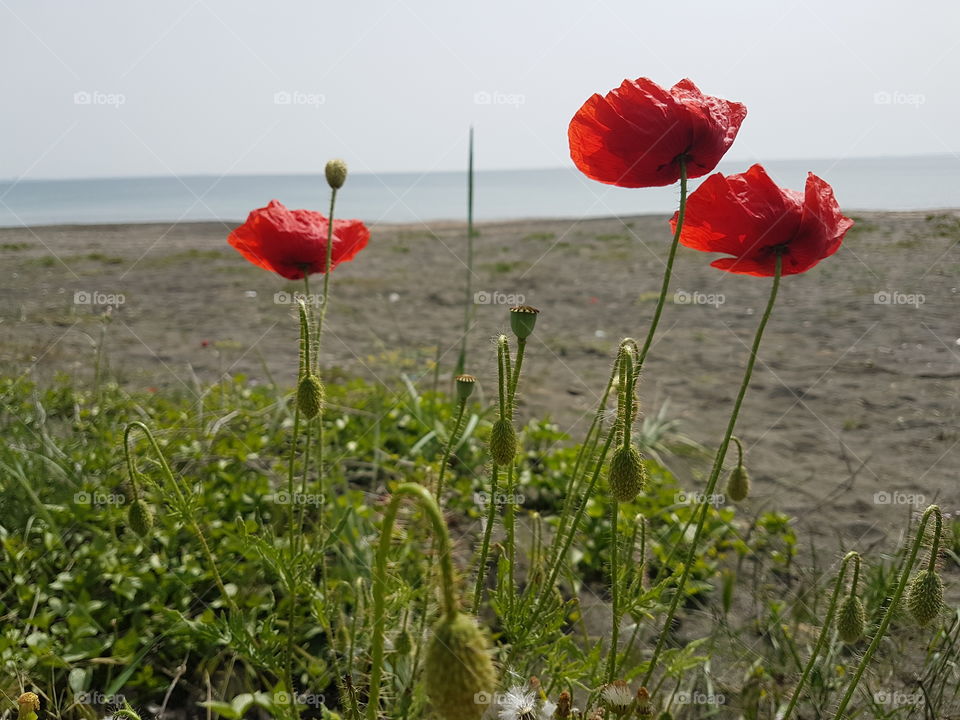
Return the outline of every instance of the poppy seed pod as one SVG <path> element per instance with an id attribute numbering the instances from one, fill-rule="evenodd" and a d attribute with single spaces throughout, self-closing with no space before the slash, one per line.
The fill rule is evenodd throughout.
<path id="1" fill-rule="evenodd" d="M 476 383 L 476 379 L 473 375 L 463 374 L 456 377 L 456 387 L 457 397 L 460 402 L 465 402 L 471 395 L 474 389 Z"/>
<path id="2" fill-rule="evenodd" d="M 317 376 L 312 374 L 308 374 L 303 377 L 299 384 L 297 392 L 297 402 L 300 411 L 307 420 L 315 418 L 321 411 L 325 396 L 325 391 L 323 385 Z"/>
<path id="3" fill-rule="evenodd" d="M 646 482 L 646 471 L 640 454 L 634 445 L 619 447 L 611 459 L 608 478 L 611 491 L 616 500 L 620 502 L 630 502 L 644 489 Z"/>
<path id="4" fill-rule="evenodd" d="M 129 507 L 128 512 L 128 522 L 131 529 L 138 535 L 145 538 L 151 534 L 154 524 L 154 516 L 153 511 L 148 503 L 140 497 L 133 501 Z"/>
<path id="5" fill-rule="evenodd" d="M 517 439 L 516 432 L 511 422 L 505 418 L 501 418 L 494 423 L 491 432 L 489 444 L 489 449 L 494 462 L 499 465 L 508 465 L 512 463 L 517 453 Z"/>
<path id="6" fill-rule="evenodd" d="M 928 624 L 938 616 L 943 606 L 943 584 L 939 574 L 935 571 L 924 569 L 916 573 L 910 584 L 907 602 L 908 607 L 915 620 L 922 626 Z"/>
<path id="7" fill-rule="evenodd" d="M 737 465 L 731 472 L 728 479 L 727 488 L 727 494 L 733 501 L 738 502 L 742 501 L 748 496 L 750 488 L 750 480 L 749 475 L 746 469 L 743 465 Z"/>
<path id="8" fill-rule="evenodd" d="M 472 617 L 458 612 L 453 618 L 446 617 L 436 626 L 427 651 L 424 672 L 427 695 L 442 720 L 480 720 L 486 711 L 496 684 L 496 674 L 490 654 L 487 638 Z"/>
<path id="9" fill-rule="evenodd" d="M 525 340 L 533 333 L 537 318 L 540 311 L 536 308 L 526 305 L 521 305 L 510 308 L 511 329 L 518 339 Z"/>
<path id="10" fill-rule="evenodd" d="M 325 175 L 329 186 L 333 189 L 340 189 L 345 183 L 348 171 L 346 163 L 341 159 L 335 159 L 328 161 L 325 167 Z"/>
<path id="11" fill-rule="evenodd" d="M 32 692 L 26 692 L 19 696 L 18 701 L 18 720 L 37 720 L 37 712 L 40 708 L 40 701 L 38 696 Z"/>
<path id="12" fill-rule="evenodd" d="M 837 626 L 839 636 L 846 644 L 853 644 L 862 638 L 865 628 L 865 612 L 864 607 L 860 599 L 853 595 L 849 595 L 842 604 L 839 610 Z"/>

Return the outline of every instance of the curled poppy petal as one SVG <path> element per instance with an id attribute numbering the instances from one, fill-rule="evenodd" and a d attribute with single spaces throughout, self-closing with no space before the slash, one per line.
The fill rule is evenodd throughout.
<path id="1" fill-rule="evenodd" d="M 244 224 L 232 231 L 228 237 L 228 242 L 253 264 L 292 280 L 301 279 L 307 275 L 325 272 L 329 221 L 321 213 L 309 210 L 289 210 L 277 200 L 272 200 L 267 207 L 253 210 Z M 331 269 L 340 263 L 350 260 L 368 244 L 370 232 L 361 220 L 334 220 L 333 224 L 333 243 L 331 253 Z"/>
<path id="2" fill-rule="evenodd" d="M 758 276 L 775 275 L 777 254 L 782 258 L 781 275 L 803 273 L 836 252 L 853 221 L 842 214 L 829 184 L 810 172 L 803 194 L 777 186 L 759 164 L 744 173 L 727 176 L 717 173 L 707 178 L 688 198 L 680 242 L 690 248 L 707 252 L 718 252 L 731 256 L 715 260 L 711 266 L 730 272 Z M 677 214 L 670 223 L 676 230 Z"/>
<path id="3" fill-rule="evenodd" d="M 746 115 L 746 107 L 742 104 L 704 95 L 690 80 L 684 79 L 667 91 L 646 77 L 627 81 L 604 96 L 596 94 L 589 98 L 573 117 L 568 129 L 571 156 L 578 169 L 593 180 L 623 187 L 648 187 L 671 185 L 680 178 L 680 159 L 685 161 L 688 177 L 695 178 L 711 172 L 733 142 Z"/>

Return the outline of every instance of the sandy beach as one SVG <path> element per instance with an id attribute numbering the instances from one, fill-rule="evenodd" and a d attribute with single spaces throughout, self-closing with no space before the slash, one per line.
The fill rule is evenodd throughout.
<path id="1" fill-rule="evenodd" d="M 748 510 L 778 509 L 788 513 L 826 549 L 893 543 L 912 507 L 956 495 L 955 475 L 960 409 L 960 329 L 957 325 L 960 211 L 853 214 L 857 223 L 838 254 L 804 275 L 785 278 L 738 428 L 755 482 Z M 0 260 L 4 269 L 0 300 L 0 362 L 5 372 L 44 381 L 58 371 L 90 379 L 106 304 L 115 303 L 104 346 L 110 373 L 129 388 L 192 388 L 225 372 L 288 385 L 294 378 L 296 328 L 289 296 L 303 287 L 248 265 L 225 241 L 232 223 L 41 227 L 0 230 Z M 478 376 L 489 400 L 496 384 L 492 338 L 507 327 L 507 305 L 525 301 L 543 311 L 528 350 L 520 411 L 523 419 L 548 414 L 575 439 L 581 437 L 605 381 L 614 348 L 622 336 L 643 336 L 653 309 L 670 237 L 665 216 L 645 216 L 621 219 L 549 220 L 481 224 L 476 242 L 475 322 L 470 335 L 469 370 Z M 369 246 L 357 259 L 336 269 L 322 365 L 399 388 L 398 369 L 429 386 L 436 356 L 447 378 L 456 360 L 463 317 L 465 234 L 462 224 L 376 225 Z M 710 447 L 721 438 L 770 280 L 732 275 L 710 268 L 708 256 L 681 248 L 668 306 L 640 388 L 645 414 L 655 414 L 666 401 L 684 434 Z M 701 483 L 695 467 L 680 479 L 693 490 Z M 312 290 L 319 292 L 323 276 L 314 276 Z"/>

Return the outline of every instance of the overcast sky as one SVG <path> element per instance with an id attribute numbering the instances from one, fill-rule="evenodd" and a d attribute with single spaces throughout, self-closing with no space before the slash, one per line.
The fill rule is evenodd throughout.
<path id="1" fill-rule="evenodd" d="M 0 0 L 0 52 L 3 58 L 0 177 L 50 178 L 161 175 L 319 172 L 328 157 L 343 156 L 356 172 L 454 170 L 464 166 L 467 126 L 476 125 L 479 169 L 569 166 L 565 133 L 570 117 L 591 93 L 608 91 L 627 77 L 647 76 L 666 86 L 688 76 L 706 92 L 746 103 L 750 112 L 728 157 L 745 160 L 960 153 L 960 35 L 960 3 L 941 0 L 915 4 L 870 0 L 644 2 L 640 0 L 463 1 L 449 0 L 317 1 L 165 0 Z"/>

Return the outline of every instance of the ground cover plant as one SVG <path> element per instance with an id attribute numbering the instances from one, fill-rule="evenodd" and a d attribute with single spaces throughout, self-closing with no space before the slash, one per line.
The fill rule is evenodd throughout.
<path id="1" fill-rule="evenodd" d="M 546 307 L 512 306 L 490 352 L 461 343 L 460 328 L 449 329 L 461 352 L 448 383 L 441 367 L 427 368 L 394 392 L 343 376 L 319 363 L 338 263 L 361 260 L 371 234 L 361 221 L 335 218 L 338 192 L 349 192 L 347 165 L 336 159 L 325 166 L 330 199 L 327 215 L 270 202 L 229 235 L 228 241 L 247 261 L 303 286 L 294 306 L 300 346 L 285 349 L 299 373 L 296 388 L 257 385 L 236 377 L 190 394 L 130 394 L 96 369 L 89 384 L 63 377 L 43 386 L 16 379 L 4 380 L 0 565 L 0 689 L 10 717 L 138 717 L 171 713 L 209 717 L 440 718 L 444 720 L 695 717 L 946 717 L 957 711 L 959 615 L 944 602 L 944 579 L 958 565 L 952 515 L 931 504 L 909 520 L 901 546 L 889 556 L 849 547 L 798 564 L 799 540 L 787 516 L 772 509 L 750 516 L 736 510 L 750 494 L 749 454 L 734 433 L 781 286 L 838 252 L 853 222 L 843 214 L 828 182 L 811 174 L 802 192 L 778 187 L 759 164 L 733 175 L 712 174 L 746 118 L 745 105 L 702 94 L 688 79 L 667 90 L 644 77 L 587 100 L 569 124 L 570 155 L 585 176 L 631 189 L 679 184 L 679 202 L 656 304 L 609 358 L 610 374 L 584 438 L 567 438 L 546 420 L 518 418 L 517 399 L 524 391 L 528 344 Z M 644 366 L 666 311 L 675 256 L 688 250 L 723 254 L 712 266 L 770 287 L 718 447 L 690 447 L 666 418 L 643 417 Z M 708 457 L 700 488 L 682 488 L 670 466 L 690 451 Z M 494 366 L 497 388 L 489 404 L 478 401 L 476 375 Z M 706 176 L 694 192 L 687 181 Z"/>

